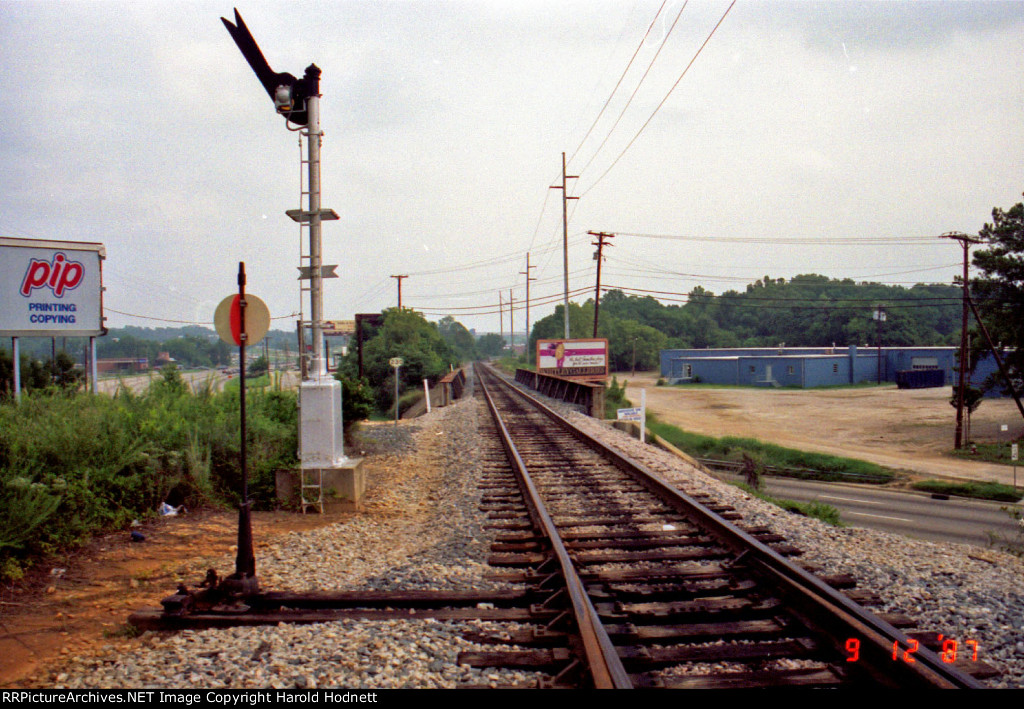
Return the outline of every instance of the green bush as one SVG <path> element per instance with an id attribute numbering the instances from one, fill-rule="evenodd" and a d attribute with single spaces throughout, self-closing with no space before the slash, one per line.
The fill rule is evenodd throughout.
<path id="1" fill-rule="evenodd" d="M 13 579 L 30 559 L 78 544 L 94 533 L 124 526 L 134 518 L 155 514 L 160 502 L 193 507 L 205 504 L 237 503 L 240 489 L 239 439 L 240 431 L 238 391 L 214 393 L 206 386 L 193 395 L 175 370 L 166 370 L 143 395 L 122 390 L 113 398 L 52 390 L 23 393 L 21 404 L 0 403 L 0 522 L 0 575 Z M 249 491 L 258 508 L 274 505 L 274 469 L 295 466 L 297 445 L 297 409 L 295 392 L 263 391 L 247 397 L 247 424 Z"/>
<path id="2" fill-rule="evenodd" d="M 936 480 L 926 480 L 917 482 L 912 485 L 914 489 L 933 493 L 954 495 L 973 498 L 1011 502 L 1015 502 L 1021 499 L 1021 494 L 1014 487 L 992 482 L 959 482 Z"/>
<path id="3" fill-rule="evenodd" d="M 839 511 L 833 506 L 816 501 L 810 502 L 802 502 L 773 497 L 746 483 L 738 482 L 732 484 L 742 489 L 753 496 L 775 505 L 787 511 L 804 516 L 816 518 L 836 527 L 845 527 L 841 520 Z"/>
<path id="4" fill-rule="evenodd" d="M 872 477 L 871 482 L 884 482 L 894 477 L 892 471 L 871 462 L 787 448 L 750 438 L 728 437 L 719 438 L 686 432 L 648 416 L 648 427 L 657 435 L 694 457 L 740 462 L 746 454 L 765 466 L 816 471 L 820 473 L 817 477 L 828 480 L 830 475 L 837 477 L 853 474 Z"/>
<path id="5" fill-rule="evenodd" d="M 626 408 L 630 407 L 630 401 L 625 397 L 628 381 L 624 381 L 621 385 L 617 382 L 617 377 L 613 376 L 611 384 L 606 387 L 605 394 L 605 413 L 606 419 L 615 420 L 617 417 L 617 410 L 620 408 Z"/>
<path id="6" fill-rule="evenodd" d="M 418 402 L 423 399 L 424 395 L 423 391 L 419 390 L 412 390 L 404 393 L 399 397 L 399 415 L 402 415 Z"/>

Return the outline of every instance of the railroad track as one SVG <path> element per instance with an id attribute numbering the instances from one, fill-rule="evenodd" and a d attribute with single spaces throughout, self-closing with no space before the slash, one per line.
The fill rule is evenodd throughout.
<path id="1" fill-rule="evenodd" d="M 971 650 L 933 633 L 897 630 L 913 623 L 904 617 L 872 615 L 855 601 L 857 591 L 838 592 L 832 584 L 849 589 L 854 585 L 850 578 L 821 579 L 790 559 L 800 553 L 767 529 L 744 528 L 733 510 L 685 495 L 654 474 L 577 429 L 551 409 L 516 389 L 482 365 L 476 367 L 481 392 L 491 410 L 494 432 L 506 454 L 502 459 L 490 453 L 482 506 L 497 534 L 490 563 L 505 570 L 506 579 L 527 584 L 527 596 L 542 599 L 530 609 L 547 623 L 505 638 L 480 637 L 488 643 L 512 642 L 516 649 L 462 654 L 460 664 L 538 669 L 550 673 L 552 686 L 614 688 L 720 688 L 769 686 L 982 687 L 969 673 L 984 675 L 984 664 L 973 662 Z"/>

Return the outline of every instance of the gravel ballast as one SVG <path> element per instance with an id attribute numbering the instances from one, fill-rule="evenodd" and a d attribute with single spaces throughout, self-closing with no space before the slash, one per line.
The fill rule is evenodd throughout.
<path id="1" fill-rule="evenodd" d="M 367 426 L 364 430 L 368 488 L 363 513 L 313 531 L 287 534 L 263 545 L 257 540 L 257 569 L 263 588 L 270 590 L 502 589 L 510 586 L 486 577 L 491 534 L 482 528 L 477 483 L 482 466 L 477 421 L 485 414 L 479 400 L 466 399 L 408 423 Z M 170 633 L 146 633 L 140 638 L 118 640 L 95 656 L 73 659 L 39 680 L 38 687 L 241 688 L 415 688 L 532 685 L 540 674 L 464 667 L 456 664 L 458 652 L 488 648 L 462 638 L 468 632 L 499 634 L 515 626 L 497 623 L 420 621 L 347 621 L 309 626 L 279 626 Z M 769 526 L 805 552 L 802 559 L 820 566 L 825 574 L 853 574 L 862 589 L 876 591 L 886 602 L 881 611 L 906 613 L 917 620 L 920 628 L 980 642 L 979 659 L 1001 669 L 1002 677 L 984 681 L 987 686 L 1024 688 L 1024 561 L 1002 552 L 960 545 L 930 543 L 863 529 L 838 528 L 784 511 L 710 477 L 669 454 L 642 444 L 607 425 L 561 407 L 565 416 L 691 493 L 705 493 L 734 506 L 744 517 L 744 524 Z"/>

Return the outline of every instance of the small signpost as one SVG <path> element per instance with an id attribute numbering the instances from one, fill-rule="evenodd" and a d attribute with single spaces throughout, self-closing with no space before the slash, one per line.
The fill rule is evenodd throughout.
<path id="1" fill-rule="evenodd" d="M 245 291 L 246 280 L 244 262 L 240 262 L 238 273 L 239 294 L 226 297 L 215 310 L 214 322 L 217 333 L 225 343 L 239 345 L 240 435 L 241 498 L 239 506 L 239 524 L 235 573 L 224 581 L 232 591 L 245 595 L 257 593 L 259 589 L 255 568 L 251 522 L 251 504 L 248 498 L 247 478 L 246 413 L 246 392 L 245 371 L 246 345 L 260 342 L 268 331 L 270 323 L 269 310 L 263 301 L 252 295 L 246 296 Z"/>
<path id="2" fill-rule="evenodd" d="M 638 422 L 642 420 L 641 415 L 641 407 L 633 407 L 631 408 L 623 408 L 617 410 L 617 420 L 633 421 Z"/>
<path id="3" fill-rule="evenodd" d="M 395 378 L 395 425 L 398 426 L 399 414 L 399 369 L 404 365 L 404 360 L 400 357 L 394 357 L 389 360 L 389 365 L 395 370 L 394 374 Z"/>
<path id="4" fill-rule="evenodd" d="M 1016 481 L 1017 477 L 1016 472 L 1019 450 L 1019 444 L 1013 443 L 1011 446 L 1011 459 L 1013 462 L 1013 485 L 1016 490 Z"/>
<path id="5" fill-rule="evenodd" d="M 645 430 L 646 390 L 641 388 L 641 406 L 637 407 L 617 409 L 617 420 L 631 421 L 639 423 L 639 437 L 641 442 L 645 442 Z"/>

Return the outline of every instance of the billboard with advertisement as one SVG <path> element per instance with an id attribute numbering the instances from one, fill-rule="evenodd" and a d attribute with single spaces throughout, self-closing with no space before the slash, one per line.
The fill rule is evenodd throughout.
<path id="1" fill-rule="evenodd" d="M 537 341 L 537 372 L 570 378 L 605 378 L 608 374 L 608 339 L 545 339 Z"/>
<path id="2" fill-rule="evenodd" d="M 0 335 L 15 337 L 96 336 L 104 334 L 102 302 L 102 262 L 105 258 L 105 247 L 100 243 L 40 240 L 0 237 Z"/>

